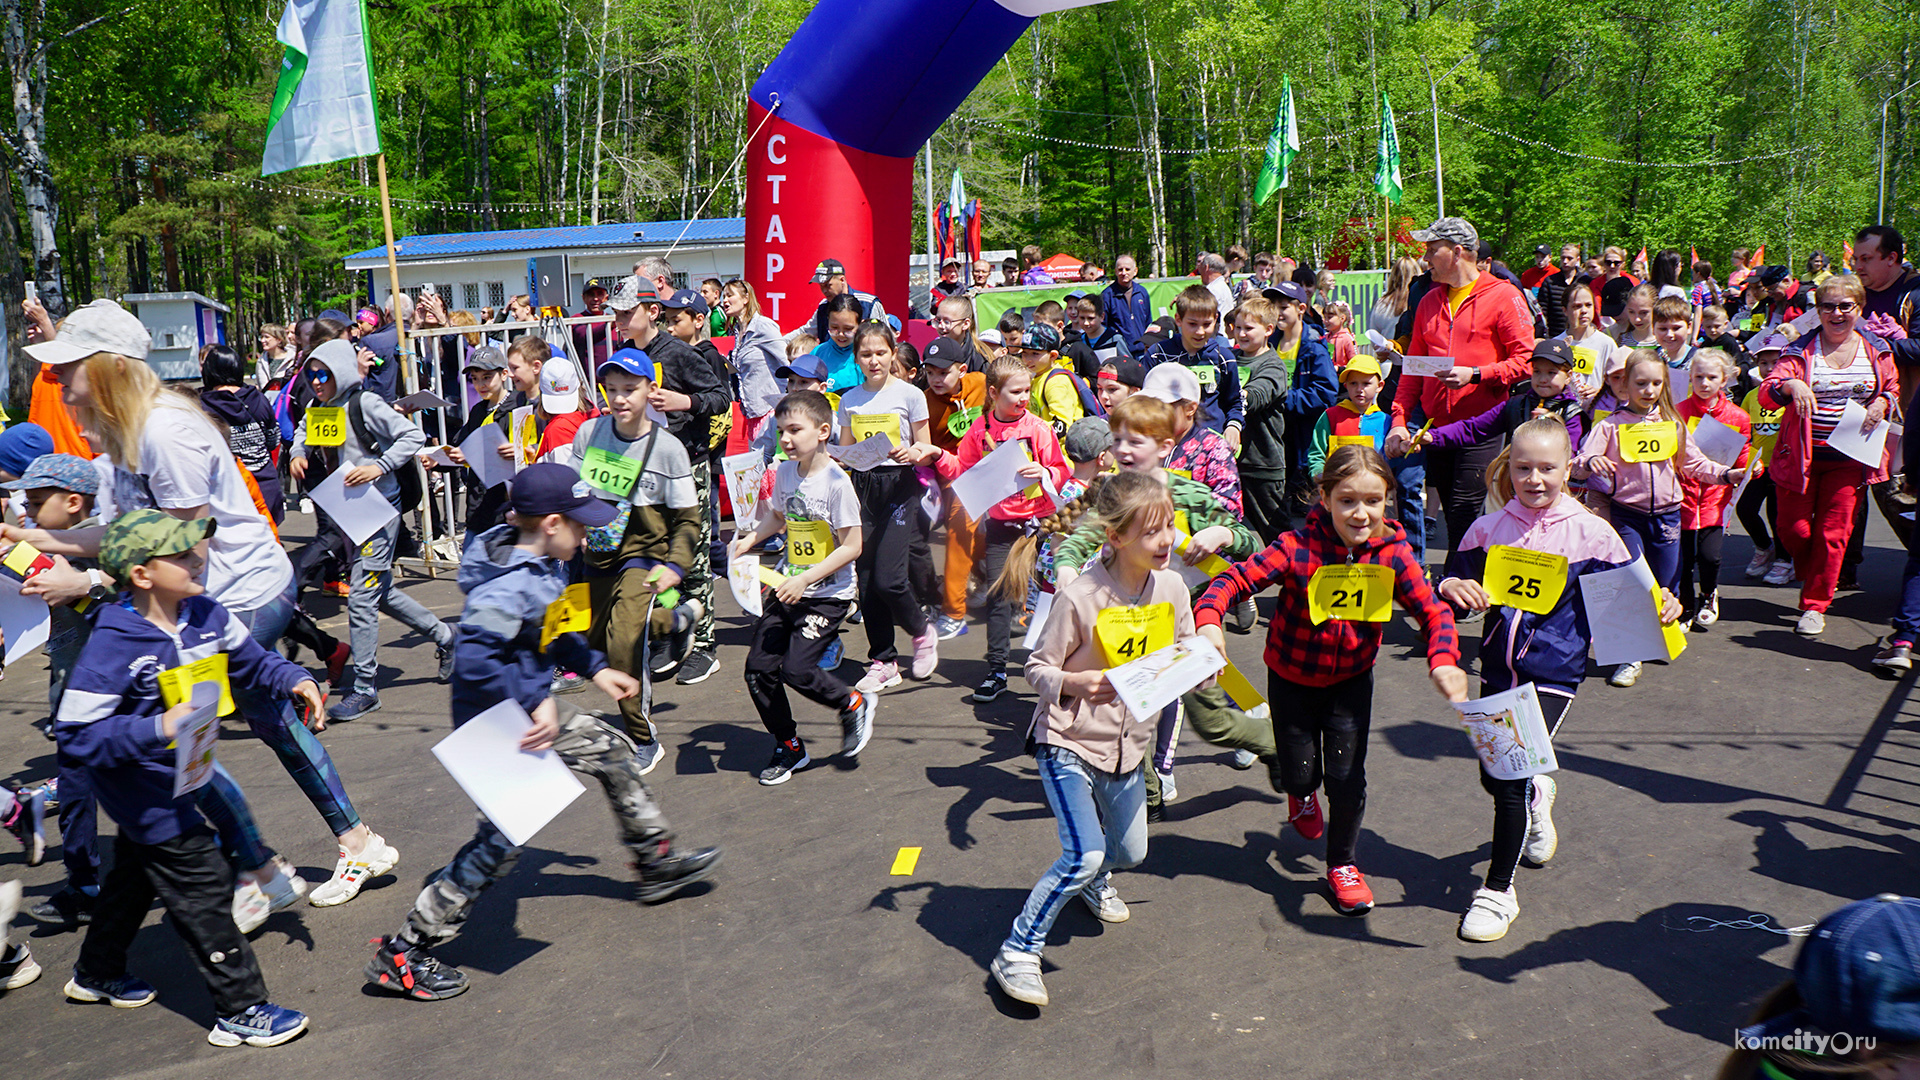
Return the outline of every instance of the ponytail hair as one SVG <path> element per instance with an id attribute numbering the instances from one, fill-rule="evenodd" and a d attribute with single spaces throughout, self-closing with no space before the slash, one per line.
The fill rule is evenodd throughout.
<path id="1" fill-rule="evenodd" d="M 991 588 L 1010 603 L 1024 603 L 1037 564 L 1040 545 L 1058 534 L 1069 532 L 1081 523 L 1089 509 L 1105 530 L 1109 541 L 1132 530 L 1144 517 L 1148 523 L 1172 522 L 1175 512 L 1169 489 L 1161 480 L 1151 474 L 1122 472 L 1096 475 L 1089 483 L 1086 491 L 1052 515 L 1037 521 L 1036 531 L 1015 541 L 1001 574 Z"/>

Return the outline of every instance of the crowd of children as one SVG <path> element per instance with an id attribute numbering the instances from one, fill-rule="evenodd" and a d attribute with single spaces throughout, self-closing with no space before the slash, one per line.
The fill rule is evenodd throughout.
<path id="1" fill-rule="evenodd" d="M 638 899 L 655 903 L 712 874 L 718 849 L 681 849 L 644 779 L 663 753 L 650 713 L 654 680 L 701 681 L 715 670 L 713 581 L 735 563 L 766 558 L 741 675 L 772 749 L 758 783 L 779 786 L 813 764 L 789 693 L 834 713 L 848 762 L 867 750 L 891 687 L 938 677 L 940 642 L 968 632 L 969 609 L 984 608 L 986 673 L 969 698 L 985 705 L 1007 693 L 1016 631 L 1029 632 L 1024 677 L 1038 699 L 1027 734 L 1063 848 L 1020 909 L 989 971 L 1010 998 L 1046 1005 L 1040 958 L 1051 924 L 1074 896 L 1108 924 L 1130 918 L 1112 875 L 1146 857 L 1149 825 L 1174 798 L 1182 731 L 1236 751 L 1236 768 L 1263 762 L 1299 836 L 1323 841 L 1332 906 L 1357 917 L 1374 905 L 1359 859 L 1375 666 L 1393 602 L 1418 618 L 1433 688 L 1452 703 L 1470 696 L 1456 622 L 1482 622 L 1477 674 L 1485 694 L 1533 684 L 1550 730 L 1562 724 L 1587 670 L 1592 633 L 1579 578 L 1645 561 L 1662 623 L 1704 632 L 1716 624 L 1726 519 L 1736 515 L 1755 542 L 1747 577 L 1804 581 L 1801 631 L 1817 633 L 1855 508 L 1840 487 L 1884 475 L 1831 449 L 1842 409 L 1865 402 L 1870 423 L 1893 406 L 1881 338 L 1836 325 L 1741 343 L 1720 308 L 1631 295 L 1617 335 L 1600 331 L 1591 290 L 1566 290 L 1559 334 L 1469 375 L 1408 376 L 1396 347 L 1357 348 L 1349 310 L 1309 276 L 1240 292 L 1230 311 L 1202 285 L 1176 295 L 1169 333 L 1136 351 L 1105 323 L 1100 293 L 1044 305 L 980 334 L 967 296 L 939 300 L 933 340 L 917 350 L 846 292 L 820 306 L 823 339 L 797 332 L 768 353 L 766 412 L 748 418 L 755 508 L 720 550 L 711 474 L 725 431 L 705 307 L 633 276 L 607 299 L 617 339 L 587 373 L 536 336 L 472 349 L 461 368 L 478 399 L 435 467 L 456 470 L 468 493 L 460 618 L 443 622 L 392 587 L 398 519 L 348 554 L 351 642 L 325 657 L 344 700 L 327 710 L 317 680 L 256 641 L 256 626 L 203 593 L 213 519 L 94 502 L 103 482 L 139 466 L 20 448 L 31 424 L 0 433 L 0 472 L 33 526 L 6 533 L 50 547 L 99 532 L 81 607 L 56 603 L 49 654 L 60 782 L 0 795 L 0 820 L 41 860 L 50 803 L 57 800 L 70 899 L 35 916 L 88 932 L 66 996 L 136 1008 L 155 993 L 126 970 L 126 947 L 154 896 L 164 903 L 215 998 L 214 1044 L 276 1046 L 306 1029 L 305 1016 L 271 1004 L 245 933 L 303 897 L 305 884 L 259 839 L 239 787 L 219 768 L 200 792 L 174 795 L 171 740 L 192 706 L 176 688 L 211 668 L 255 694 L 296 701 L 313 732 L 378 709 L 376 648 L 381 607 L 434 643 L 456 728 L 507 702 L 531 722 L 521 744 L 601 783 L 636 868 Z M 368 386 L 364 352 L 343 339 L 301 345 L 308 418 L 288 441 L 293 480 L 317 464 L 398 504 L 400 477 L 427 448 L 420 429 Z M 370 985 L 419 1001 L 462 994 L 468 979 L 433 955 L 520 852 L 484 815 L 474 836 L 433 875 L 364 968 Z M 1498 940 L 1518 914 L 1516 871 L 1554 857 L 1553 777 L 1498 778 L 1482 766 L 1480 783 L 1494 800 L 1492 859 L 1458 927 L 1466 941 Z M 1180 641 L 1252 630 L 1270 586 L 1266 692 L 1202 683 L 1138 724 L 1107 677 L 1112 668 Z M 1487 503 L 1450 542 L 1443 570 L 1424 564 L 1428 520 L 1396 508 L 1421 453 L 1503 445 L 1486 470 Z M 1018 489 L 974 515 L 953 486 L 1009 441 L 1022 447 Z M 344 885 L 321 886 L 338 904 L 399 859 L 376 835 L 350 856 L 341 830 Z M 1453 422 L 1409 427 L 1410 404 L 1445 378 Z M 0 988 L 26 986 L 40 971 L 23 943 L 0 951 Z M 1529 595 L 1491 580 L 1518 551 L 1548 570 Z M 101 879 L 90 817 L 97 802 L 120 826 L 110 872 Z M 560 700 L 590 682 L 617 703 L 617 723 Z M 490 423 L 511 482 L 465 458 Z M 842 680 L 843 623 L 865 628 L 862 675 Z M 133 355 L 126 339 L 85 344 L 83 332 L 59 339 L 92 355 Z M 730 282 L 728 311 L 758 319 L 751 285 Z M 1823 315 L 1853 297 L 1838 277 L 1820 286 Z M 1471 284 L 1428 294 L 1453 313 L 1471 298 Z M 350 804 L 323 755 L 314 782 Z M 1632 687 L 1643 667 L 1629 661 L 1607 681 Z M 937 574 L 930 539 L 942 524 L 946 548 Z M 18 907 L 18 891 L 0 885 L 0 915 Z"/>

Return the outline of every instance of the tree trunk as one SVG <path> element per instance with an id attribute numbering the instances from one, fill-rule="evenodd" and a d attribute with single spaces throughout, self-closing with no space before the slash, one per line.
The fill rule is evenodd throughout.
<path id="1" fill-rule="evenodd" d="M 0 13 L 5 14 L 4 44 L 10 77 L 15 125 L 12 139 L 17 153 L 33 253 L 33 271 L 41 301 L 56 320 L 68 311 L 57 234 L 60 212 L 58 195 L 45 145 L 46 56 L 39 36 L 45 0 L 0 0 Z"/>
<path id="2" fill-rule="evenodd" d="M 487 92 L 489 77 L 487 68 L 484 63 L 476 79 L 476 95 L 475 110 L 478 122 L 478 160 L 482 223 L 483 229 L 491 231 L 497 227 L 497 220 L 492 203 L 490 130 Z"/>
<path id="3" fill-rule="evenodd" d="M 599 47 L 596 62 L 596 96 L 591 199 L 591 225 L 600 224 L 601 177 L 605 116 L 605 66 L 607 26 L 610 18 L 610 0 L 603 0 L 603 8 Z"/>

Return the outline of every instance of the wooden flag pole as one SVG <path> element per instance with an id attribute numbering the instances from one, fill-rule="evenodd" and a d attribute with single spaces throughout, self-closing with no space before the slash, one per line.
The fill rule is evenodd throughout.
<path id="1" fill-rule="evenodd" d="M 1283 252 L 1282 240 L 1284 221 L 1284 190 L 1277 195 L 1276 230 L 1276 241 L 1274 255 L 1276 267 Z"/>
<path id="2" fill-rule="evenodd" d="M 397 259 L 385 156 L 383 152 L 377 156 L 377 171 L 389 275 L 389 289 L 397 334 L 397 353 L 402 365 L 403 394 L 411 394 L 417 390 L 411 352 L 408 343 L 405 321 L 399 315 L 397 297 L 401 293 L 397 272 Z"/>

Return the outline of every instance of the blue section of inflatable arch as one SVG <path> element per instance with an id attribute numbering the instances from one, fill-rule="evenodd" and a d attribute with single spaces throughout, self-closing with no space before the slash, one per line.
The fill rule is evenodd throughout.
<path id="1" fill-rule="evenodd" d="M 751 89 L 751 99 L 767 108 L 778 94 L 780 119 L 854 149 L 894 157 L 912 157 L 1034 20 L 987 0 L 821 0 Z"/>

